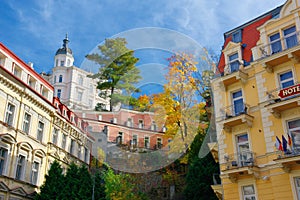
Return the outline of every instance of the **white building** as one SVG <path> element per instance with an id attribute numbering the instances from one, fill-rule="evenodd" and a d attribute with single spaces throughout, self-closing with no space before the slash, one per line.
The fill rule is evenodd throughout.
<path id="1" fill-rule="evenodd" d="M 54 59 L 54 66 L 52 70 L 52 74 L 48 78 L 48 80 L 53 86 L 55 90 L 55 94 L 54 95 L 60 99 L 60 101 L 70 108 L 74 110 L 89 110 L 94 109 L 97 103 L 101 103 L 106 105 L 105 109 L 109 109 L 109 101 L 99 97 L 99 92 L 97 88 L 97 83 L 99 80 L 88 77 L 88 75 L 92 75 L 92 74 L 77 67 L 73 65 L 74 63 L 74 58 L 71 50 L 68 46 L 69 41 L 67 35 L 63 42 L 63 46 L 57 50 Z"/>

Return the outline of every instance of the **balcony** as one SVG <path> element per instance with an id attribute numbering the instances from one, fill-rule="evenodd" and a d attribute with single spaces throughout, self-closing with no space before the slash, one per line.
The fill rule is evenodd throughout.
<path id="1" fill-rule="evenodd" d="M 246 124 L 249 126 L 247 127 L 252 127 L 252 125 L 254 117 L 248 114 L 249 108 L 250 107 L 248 104 L 244 103 L 240 106 L 242 107 L 238 109 L 236 105 L 231 105 L 226 107 L 221 110 L 224 114 L 223 119 L 223 130 L 224 128 L 227 132 L 231 132 L 232 127 L 242 124 Z"/>
<path id="2" fill-rule="evenodd" d="M 300 84 L 296 82 L 296 84 L 290 87 L 282 89 L 280 88 L 275 89 L 267 92 L 268 98 L 268 105 L 266 105 L 266 106 L 270 112 L 275 116 L 273 117 L 280 118 L 281 116 L 281 112 L 285 111 L 286 110 L 296 108 L 300 106 Z"/>
<path id="3" fill-rule="evenodd" d="M 261 45 L 256 47 L 256 51 L 259 50 L 258 54 L 257 59 L 263 59 L 264 64 L 264 68 L 265 68 L 267 72 L 272 73 L 273 71 L 273 67 L 289 61 L 294 60 L 298 62 L 300 55 L 300 39 L 299 35 L 300 32 L 294 32 L 296 33 L 281 38 L 277 40 L 271 42 L 265 45 Z"/>
<path id="4" fill-rule="evenodd" d="M 220 175 L 218 174 L 213 174 L 213 183 L 215 184 L 211 185 L 211 187 L 216 195 L 218 199 L 220 199 L 221 200 L 223 195 L 223 188 L 221 182 Z"/>
<path id="5" fill-rule="evenodd" d="M 292 150 L 290 151 L 289 149 L 288 151 L 284 153 L 280 151 L 277 158 L 273 160 L 276 162 L 282 165 L 282 169 L 286 172 L 290 172 L 292 166 L 296 166 L 300 164 L 300 148 L 298 147 L 299 148 L 295 148 Z"/>
<path id="6" fill-rule="evenodd" d="M 242 71 L 244 70 L 240 69 L 243 68 L 243 65 L 238 62 L 237 63 L 239 64 L 235 65 L 234 64 L 226 65 L 224 68 L 224 73 L 222 74 L 221 83 L 226 87 L 239 81 L 240 81 L 243 83 L 245 83 L 246 82 L 248 78 L 248 74 Z"/>
<path id="7" fill-rule="evenodd" d="M 255 153 L 250 151 L 244 151 L 246 152 L 237 153 L 229 155 L 225 155 L 224 158 L 225 162 L 222 164 L 221 165 L 221 171 L 225 174 L 227 174 L 232 182 L 236 182 L 236 180 L 239 175 L 248 174 L 253 174 L 253 170 L 252 168 L 256 166 L 256 164 Z"/>

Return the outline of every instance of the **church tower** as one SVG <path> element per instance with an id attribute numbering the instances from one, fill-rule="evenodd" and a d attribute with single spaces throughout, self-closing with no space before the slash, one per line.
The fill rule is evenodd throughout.
<path id="1" fill-rule="evenodd" d="M 63 41 L 63 46 L 56 51 L 54 62 L 54 67 L 61 66 L 63 66 L 68 67 L 73 66 L 74 61 L 74 57 L 73 56 L 72 51 L 68 46 L 69 41 L 68 38 L 67 33 L 66 36 L 64 40 Z"/>

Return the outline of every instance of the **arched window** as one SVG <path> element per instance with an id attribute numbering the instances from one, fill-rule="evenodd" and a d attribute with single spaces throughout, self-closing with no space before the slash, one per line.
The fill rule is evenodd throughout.
<path id="1" fill-rule="evenodd" d="M 59 75 L 59 82 L 61 83 L 63 79 L 63 76 L 61 75 Z"/>

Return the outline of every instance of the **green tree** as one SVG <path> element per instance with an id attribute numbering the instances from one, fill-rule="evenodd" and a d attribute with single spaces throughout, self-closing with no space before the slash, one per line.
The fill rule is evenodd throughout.
<path id="1" fill-rule="evenodd" d="M 73 163 L 71 163 L 68 168 L 67 172 L 65 176 L 64 185 L 62 189 L 62 193 L 64 194 L 62 200 L 77 199 L 78 199 L 78 192 L 81 186 L 81 183 L 79 175 L 79 169 L 77 165 Z"/>
<path id="2" fill-rule="evenodd" d="M 88 170 L 86 166 L 82 165 L 79 169 L 78 171 L 78 175 L 80 182 L 80 187 L 78 191 L 78 195 L 79 199 L 84 200 L 90 200 L 92 197 L 93 188 L 92 187 L 92 179 L 91 175 Z"/>
<path id="3" fill-rule="evenodd" d="M 64 177 L 62 173 L 62 169 L 59 163 L 55 160 L 51 166 L 50 170 L 49 170 L 47 175 L 45 177 L 45 181 L 41 187 L 41 190 L 39 194 L 37 194 L 36 199 L 39 200 L 60 200 L 62 197 L 62 192 L 61 192 L 64 185 Z"/>
<path id="4" fill-rule="evenodd" d="M 99 72 L 91 77 L 100 79 L 97 88 L 102 91 L 101 96 L 105 98 L 110 97 L 110 111 L 112 111 L 113 106 L 120 102 L 129 104 L 130 99 L 130 95 L 132 92 L 137 90 L 133 84 L 136 83 L 141 79 L 139 69 L 134 65 L 138 62 L 138 58 L 134 57 L 134 51 L 127 48 L 126 46 L 127 42 L 126 42 L 125 38 L 117 38 L 113 39 L 106 39 L 104 44 L 97 47 L 101 54 L 95 53 L 86 56 L 87 59 L 93 61 L 100 66 Z M 120 91 L 126 94 L 122 95 Z"/>

